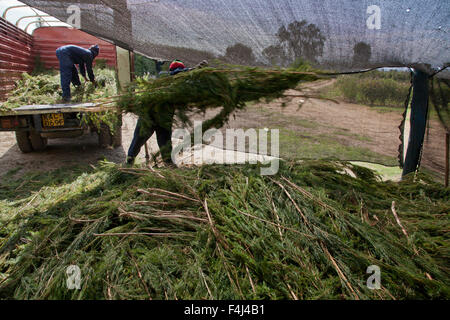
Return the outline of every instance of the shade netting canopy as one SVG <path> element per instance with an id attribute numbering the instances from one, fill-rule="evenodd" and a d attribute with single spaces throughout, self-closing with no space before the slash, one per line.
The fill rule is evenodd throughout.
<path id="1" fill-rule="evenodd" d="M 450 61 L 449 39 L 450 21 L 450 2 L 439 0 L 424 1 L 350 0 L 130 0 L 81 0 L 77 1 L 61 0 L 54 1 L 36 0 L 25 0 L 23 2 L 63 21 L 73 20 L 73 5 L 79 8 L 81 30 L 111 40 L 117 44 L 152 57 L 167 59 L 179 58 L 193 63 L 201 59 L 219 57 L 231 63 L 241 64 L 286 66 L 298 59 L 307 60 L 315 65 L 339 71 L 359 70 L 374 67 L 391 66 L 400 67 L 404 66 L 417 68 L 431 74 L 445 67 Z M 440 72 L 440 77 L 449 77 L 449 72 Z"/>

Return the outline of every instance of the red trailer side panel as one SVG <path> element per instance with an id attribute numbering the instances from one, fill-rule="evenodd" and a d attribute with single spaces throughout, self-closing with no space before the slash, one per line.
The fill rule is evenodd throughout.
<path id="1" fill-rule="evenodd" d="M 100 48 L 99 56 L 95 59 L 105 59 L 109 66 L 114 67 L 116 60 L 116 50 L 114 45 L 110 43 L 97 38 L 82 31 L 65 27 L 42 27 L 34 30 L 33 35 L 34 42 L 33 49 L 34 55 L 39 55 L 41 60 L 47 68 L 52 68 L 59 69 L 59 64 L 55 52 L 58 47 L 71 44 L 86 48 L 88 48 L 94 44 L 98 44 Z"/>
<path id="2" fill-rule="evenodd" d="M 32 55 L 33 37 L 18 28 L 4 19 L 0 17 L 0 101 L 5 100 L 9 91 L 14 88 L 14 82 L 19 79 L 22 72 L 31 72 L 34 64 L 34 59 Z"/>

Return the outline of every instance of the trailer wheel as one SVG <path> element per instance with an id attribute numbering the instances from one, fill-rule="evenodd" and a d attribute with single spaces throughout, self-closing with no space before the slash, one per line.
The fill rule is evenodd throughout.
<path id="1" fill-rule="evenodd" d="M 105 124 L 103 122 L 100 126 L 98 133 L 99 143 L 99 144 L 101 148 L 105 148 L 111 146 L 112 144 L 112 136 L 109 127 Z"/>
<path id="2" fill-rule="evenodd" d="M 31 146 L 31 141 L 29 137 L 29 131 L 17 131 L 15 132 L 17 144 L 20 150 L 24 153 L 28 153 L 33 151 L 32 144 Z"/>
<path id="3" fill-rule="evenodd" d="M 29 137 L 31 144 L 32 147 L 34 151 L 42 151 L 46 148 L 47 144 L 47 138 L 44 138 L 40 136 L 40 134 L 34 131 L 30 131 L 29 133 Z"/>

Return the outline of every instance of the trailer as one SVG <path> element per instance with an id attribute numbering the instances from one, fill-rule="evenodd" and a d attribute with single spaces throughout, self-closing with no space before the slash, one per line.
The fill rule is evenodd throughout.
<path id="1" fill-rule="evenodd" d="M 79 103 L 77 104 L 30 105 L 19 107 L 8 111 L 0 112 L 0 131 L 14 131 L 19 149 L 25 153 L 36 151 L 41 151 L 46 148 L 48 139 L 65 138 L 76 138 L 94 132 L 98 133 L 98 139 L 100 147 L 116 147 L 120 146 L 122 142 L 121 125 L 121 116 L 117 117 L 117 122 L 112 128 L 105 123 L 95 124 L 90 120 L 89 114 L 103 112 L 108 110 L 112 110 L 112 108 L 99 107 L 92 103 Z"/>

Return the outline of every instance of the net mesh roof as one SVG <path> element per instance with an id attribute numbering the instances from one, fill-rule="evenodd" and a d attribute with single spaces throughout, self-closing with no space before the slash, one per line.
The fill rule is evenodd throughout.
<path id="1" fill-rule="evenodd" d="M 220 57 L 231 63 L 241 64 L 286 66 L 298 59 L 307 60 L 319 66 L 340 71 L 360 70 L 367 68 L 385 66 L 406 66 L 418 68 L 432 74 L 450 63 L 449 37 L 450 23 L 450 2 L 439 0 L 410 0 L 406 1 L 368 0 L 321 0 L 106 0 L 54 1 L 34 0 L 22 1 L 66 22 L 72 12 L 67 10 L 70 5 L 79 6 L 81 15 L 81 30 L 113 41 L 117 44 L 152 57 L 167 59 L 178 58 L 193 63 L 205 58 Z M 449 78 L 449 71 L 439 73 L 441 77 Z"/>
<path id="2" fill-rule="evenodd" d="M 43 26 L 47 27 L 54 26 L 62 26 L 69 27 L 71 26 L 56 19 L 56 18 L 29 6 L 25 5 L 21 2 L 16 0 L 2 0 L 0 3 L 0 16 L 11 23 L 15 25 L 29 34 L 33 34 L 33 31 L 38 28 Z"/>

